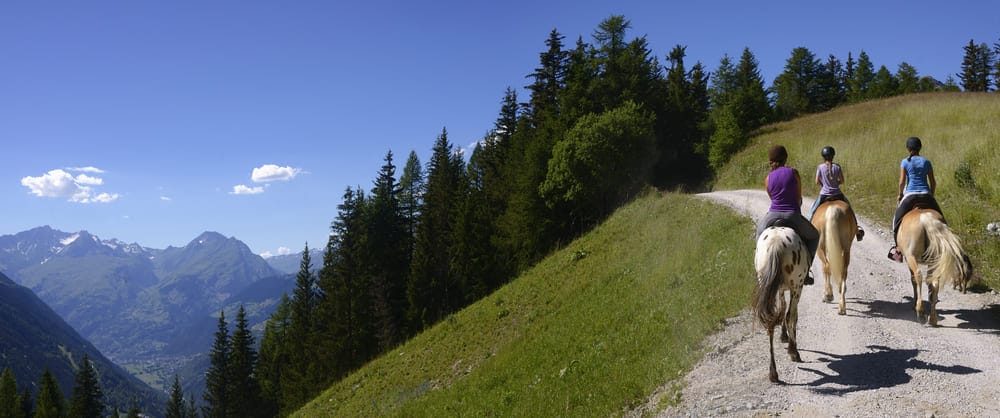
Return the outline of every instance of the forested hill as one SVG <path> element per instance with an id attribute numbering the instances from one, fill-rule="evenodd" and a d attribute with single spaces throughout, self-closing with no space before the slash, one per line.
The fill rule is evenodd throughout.
<path id="1" fill-rule="evenodd" d="M 84 354 L 88 356 L 98 375 L 106 404 L 124 411 L 133 406 L 133 402 L 145 411 L 161 411 L 166 397 L 161 392 L 157 392 L 104 357 L 95 347 L 76 332 L 30 290 L 15 283 L 4 275 L 0 273 L 0 360 L 0 370 L 12 369 L 20 390 L 28 389 L 36 400 L 40 389 L 37 385 L 46 369 L 52 374 L 67 400 L 71 397 L 78 365 Z"/>

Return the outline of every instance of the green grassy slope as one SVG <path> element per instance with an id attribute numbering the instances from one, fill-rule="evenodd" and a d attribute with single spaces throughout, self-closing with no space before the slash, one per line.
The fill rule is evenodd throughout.
<path id="1" fill-rule="evenodd" d="M 718 190 L 746 188 L 762 189 L 767 170 L 767 149 L 774 144 L 784 144 L 789 150 L 789 165 L 799 169 L 804 178 L 804 195 L 815 197 L 819 189 L 813 182 L 816 167 L 822 160 L 819 154 L 823 145 L 833 145 L 837 151 L 836 161 L 844 167 L 846 180 L 843 189 L 859 214 L 873 221 L 890 234 L 892 214 L 895 209 L 900 160 L 906 156 L 905 141 L 908 136 L 920 136 L 924 145 L 921 154 L 932 161 L 938 186 L 936 196 L 950 225 L 960 236 L 976 267 L 977 275 L 991 288 L 1000 288 L 1000 240 L 987 234 L 986 224 L 1000 220 L 1000 140 L 1000 93 L 928 93 L 857 104 L 767 127 L 748 148 L 736 156 L 719 174 L 714 188 Z"/>
<path id="2" fill-rule="evenodd" d="M 725 318 L 733 316 L 747 304 L 754 282 L 752 268 L 753 226 L 750 220 L 695 198 L 683 195 L 647 196 L 622 209 L 594 231 L 554 254 L 508 285 L 364 367 L 333 386 L 296 414 L 303 417 L 332 416 L 605 416 L 642 403 L 664 381 L 682 376 L 700 356 L 699 342 Z"/>

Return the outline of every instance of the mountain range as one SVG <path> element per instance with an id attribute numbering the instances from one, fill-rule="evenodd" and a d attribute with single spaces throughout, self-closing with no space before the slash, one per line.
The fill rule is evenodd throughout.
<path id="1" fill-rule="evenodd" d="M 213 232 L 204 232 L 184 246 L 155 249 L 113 239 L 104 240 L 86 231 L 70 233 L 43 226 L 11 235 L 0 236 L 0 269 L 12 279 L 32 291 L 70 325 L 108 357 L 156 388 L 168 389 L 174 376 L 210 349 L 218 313 L 224 309 L 228 320 L 232 320 L 240 303 L 246 306 L 249 321 L 259 329 L 280 301 L 282 294 L 294 287 L 294 277 L 276 270 L 239 240 Z M 181 376 L 183 386 L 198 395 L 203 371 L 195 369 L 190 376 Z"/>

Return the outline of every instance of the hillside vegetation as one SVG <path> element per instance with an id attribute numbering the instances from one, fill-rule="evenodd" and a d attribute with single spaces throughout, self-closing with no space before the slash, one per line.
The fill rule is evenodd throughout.
<path id="1" fill-rule="evenodd" d="M 592 232 L 546 258 L 534 268 L 486 298 L 457 313 L 340 381 L 294 415 L 299 416 L 524 416 L 609 415 L 641 403 L 667 378 L 681 376 L 700 356 L 698 341 L 746 305 L 753 283 L 751 221 L 690 196 L 650 194 L 620 210 Z"/>
<path id="2" fill-rule="evenodd" d="M 767 126 L 749 147 L 734 157 L 718 174 L 714 188 L 718 190 L 751 188 L 762 189 L 767 170 L 767 149 L 774 144 L 785 144 L 789 153 L 789 165 L 800 170 L 804 180 L 804 195 L 814 197 L 820 189 L 813 182 L 816 167 L 822 160 L 819 154 L 822 146 L 831 145 L 837 150 L 835 161 L 843 165 L 846 181 L 843 189 L 858 213 L 876 223 L 891 237 L 891 219 L 895 209 L 900 160 L 906 156 L 905 141 L 908 136 L 921 137 L 923 144 L 922 155 L 932 161 L 937 182 L 936 196 L 949 224 L 959 235 L 976 268 L 977 275 L 990 288 L 1000 288 L 1000 244 L 997 236 L 990 236 L 986 228 L 988 223 L 1000 221 L 1000 180 L 996 166 L 1000 156 L 1000 95 L 984 93 L 928 93 L 904 96 L 852 105 L 778 124 Z"/>
<path id="3" fill-rule="evenodd" d="M 644 402 L 666 380 L 683 376 L 701 355 L 701 340 L 746 305 L 754 282 L 752 268 L 752 221 L 691 196 L 649 194 L 617 211 L 603 224 L 549 257 L 488 297 L 455 314 L 336 383 L 293 416 L 612 416 Z M 761 188 L 766 171 L 766 149 L 777 142 L 789 147 L 790 161 L 810 181 L 823 144 L 836 147 L 847 176 L 846 192 L 862 216 L 879 223 L 888 233 L 905 138 L 914 134 L 924 140 L 924 154 L 935 163 L 939 199 L 953 228 L 960 233 L 980 275 L 990 287 L 997 287 L 998 245 L 985 231 L 986 222 L 1000 220 L 1000 184 L 989 163 L 1000 158 L 1000 128 L 992 116 L 1000 113 L 1000 96 L 967 94 L 915 95 L 865 103 L 766 127 L 748 148 L 738 154 L 717 174 L 715 189 Z M 813 197 L 818 189 L 808 181 L 804 193 Z M 663 393 L 667 404 L 679 394 Z"/>

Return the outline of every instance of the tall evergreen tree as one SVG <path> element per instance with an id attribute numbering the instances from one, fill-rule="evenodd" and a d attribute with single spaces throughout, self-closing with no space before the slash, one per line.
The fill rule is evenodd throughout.
<path id="1" fill-rule="evenodd" d="M 30 390 L 26 387 L 22 392 L 19 398 L 21 405 L 20 409 L 21 417 L 25 418 L 29 418 L 34 416 L 34 404 Z"/>
<path id="2" fill-rule="evenodd" d="M 262 401 L 261 410 L 263 416 L 276 416 L 284 407 L 281 388 L 282 372 L 288 363 L 287 342 L 286 332 L 290 321 L 290 309 L 291 301 L 287 294 L 284 294 L 278 306 L 266 322 L 260 345 L 258 358 L 257 379 L 260 389 Z"/>
<path id="3" fill-rule="evenodd" d="M 314 329 L 313 315 L 316 308 L 315 279 L 308 244 L 306 244 L 303 251 L 290 308 L 290 320 L 287 332 L 286 344 L 289 363 L 282 375 L 283 381 L 281 385 L 284 399 L 291 405 L 300 405 L 307 401 L 316 392 L 315 371 L 315 344 L 311 339 Z"/>
<path id="4" fill-rule="evenodd" d="M 879 69 L 871 86 L 870 95 L 873 98 L 885 98 L 895 95 L 898 90 L 898 82 L 889 70 L 883 64 Z"/>
<path id="5" fill-rule="evenodd" d="M 920 78 L 915 67 L 905 62 L 899 64 L 895 78 L 898 81 L 896 94 L 908 94 L 922 91 L 920 83 Z"/>
<path id="6" fill-rule="evenodd" d="M 875 79 L 875 71 L 874 66 L 867 53 L 862 50 L 859 54 L 857 63 L 854 69 L 853 73 L 849 73 L 847 88 L 847 98 L 849 103 L 858 103 L 872 98 L 870 91 L 872 85 Z"/>
<path id="7" fill-rule="evenodd" d="M 373 319 L 376 326 L 375 330 L 379 345 L 378 351 L 385 352 L 400 342 L 405 334 L 404 325 L 407 310 L 406 303 L 406 284 L 410 265 L 409 238 L 406 219 L 399 200 L 401 189 L 395 178 L 395 167 L 390 150 L 384 158 L 385 164 L 381 167 L 370 196 L 371 201 L 366 214 L 366 237 L 367 273 L 370 278 L 370 287 Z"/>
<path id="8" fill-rule="evenodd" d="M 61 389 L 59 387 L 57 382 L 51 372 L 46 368 L 41 378 L 37 404 L 36 403 L 34 418 L 63 418 L 67 412 L 67 405 Z"/>
<path id="9" fill-rule="evenodd" d="M 4 368 L 2 374 L 0 374 L 0 418 L 16 418 L 23 414 L 17 388 L 16 380 L 12 369 L 8 368 Z"/>
<path id="10" fill-rule="evenodd" d="M 422 167 L 416 152 L 411 150 L 400 176 L 399 185 L 400 190 L 399 195 L 399 201 L 400 209 L 404 217 L 408 234 L 407 245 L 409 253 L 408 256 L 412 258 L 414 241 L 419 215 L 419 210 L 422 201 L 423 179 L 423 172 Z"/>
<path id="11" fill-rule="evenodd" d="M 552 118 L 559 114 L 559 101 L 564 85 L 570 52 L 563 50 L 563 36 L 557 30 L 553 29 L 545 43 L 548 49 L 540 54 L 539 65 L 528 77 L 533 81 L 527 88 L 531 93 L 526 112 L 532 121 L 539 122 Z M 501 135 L 513 135 L 513 131 L 517 123 L 517 118 L 510 119 L 510 115 L 516 115 L 516 93 L 508 88 L 508 94 L 505 95 L 504 108 L 501 112 L 503 122 L 497 124 L 497 132 Z M 505 100 L 509 97 L 515 99 L 513 103 Z"/>
<path id="12" fill-rule="evenodd" d="M 103 399 L 104 395 L 92 364 L 87 354 L 84 352 L 76 376 L 70 406 L 69 414 L 74 417 L 89 418 L 99 418 L 103 417 L 104 407 Z"/>
<path id="13" fill-rule="evenodd" d="M 958 76 L 962 83 L 961 86 L 964 91 L 975 92 L 986 92 L 991 91 L 991 82 L 990 78 L 994 65 L 994 59 L 992 50 L 990 50 L 986 43 L 976 44 L 971 38 L 969 44 L 964 47 L 964 54 L 961 66 L 961 72 Z"/>
<path id="14" fill-rule="evenodd" d="M 820 111 L 830 110 L 846 101 L 846 80 L 844 68 L 839 60 L 831 53 L 826 62 L 819 72 L 817 93 L 818 97 L 817 110 Z"/>
<path id="15" fill-rule="evenodd" d="M 457 156 L 448 140 L 446 130 L 442 130 L 435 143 L 427 171 L 427 180 L 421 219 L 417 232 L 414 255 L 407 290 L 409 309 L 408 318 L 419 330 L 436 322 L 452 311 L 464 301 L 463 291 L 456 282 L 449 268 L 453 249 L 452 236 L 454 217 L 458 200 L 456 195 L 460 179 L 462 158 Z"/>
<path id="16" fill-rule="evenodd" d="M 330 238 L 324 257 L 324 263 L 319 275 L 320 298 L 317 309 L 319 342 L 316 355 L 324 359 L 319 366 L 332 379 L 337 379 L 360 365 L 376 353 L 376 342 L 371 321 L 371 305 L 368 278 L 364 270 L 367 257 L 364 253 L 365 237 L 364 214 L 366 210 L 366 199 L 363 190 L 348 187 L 338 208 L 338 214 L 332 225 Z"/>
<path id="17" fill-rule="evenodd" d="M 185 412 L 185 416 L 188 418 L 198 418 L 199 416 L 198 409 L 196 405 L 194 396 L 189 394 L 188 403 Z"/>
<path id="18" fill-rule="evenodd" d="M 214 342 L 209 355 L 211 364 L 206 372 L 206 387 L 203 397 L 205 403 L 202 414 L 206 418 L 228 418 L 231 408 L 231 403 L 229 398 L 230 376 L 229 370 L 230 366 L 230 356 L 231 352 L 228 325 L 225 319 L 224 310 L 220 310 Z"/>
<path id="19" fill-rule="evenodd" d="M 821 89 L 820 77 L 823 71 L 822 65 L 812 52 L 804 47 L 798 47 L 792 50 L 791 57 L 787 60 L 783 72 L 775 79 L 774 86 L 776 93 L 775 109 L 781 119 L 788 119 L 821 110 L 820 102 L 825 93 Z"/>
<path id="20" fill-rule="evenodd" d="M 708 87 L 708 76 L 704 72 L 700 63 L 696 63 L 689 72 L 685 64 L 686 47 L 677 44 L 667 56 L 668 64 L 665 82 L 658 83 L 665 86 L 665 100 L 663 104 L 650 104 L 649 109 L 661 109 L 655 116 L 657 143 L 660 158 L 655 168 L 653 183 L 661 187 L 673 187 L 677 185 L 698 183 L 707 173 L 708 162 L 704 150 L 707 139 L 705 128 L 709 110 Z"/>
<path id="21" fill-rule="evenodd" d="M 165 418 L 186 418 L 185 411 L 185 406 L 183 392 L 180 385 L 179 378 L 175 373 L 175 379 L 172 385 L 170 395 L 165 413 Z"/>
<path id="22" fill-rule="evenodd" d="M 261 416 L 261 404 L 259 387 L 256 378 L 257 354 L 254 348 L 255 342 L 246 315 L 244 307 L 241 303 L 237 313 L 234 329 L 230 341 L 229 386 L 229 393 L 228 398 L 231 404 L 229 412 L 230 416 L 241 417 L 248 417 Z"/>

